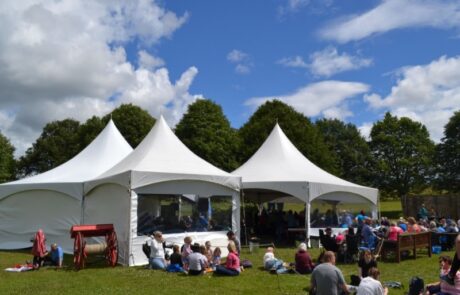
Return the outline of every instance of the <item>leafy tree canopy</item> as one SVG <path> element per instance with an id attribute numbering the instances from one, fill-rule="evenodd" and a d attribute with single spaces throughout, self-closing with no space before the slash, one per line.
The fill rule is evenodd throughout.
<path id="1" fill-rule="evenodd" d="M 447 190 L 453 192 L 460 192 L 460 111 L 456 111 L 445 126 L 444 133 L 444 137 L 436 148 L 437 179 L 435 183 L 438 188 Z"/>
<path id="2" fill-rule="evenodd" d="M 238 164 L 236 155 L 238 147 L 238 141 L 237 132 L 231 128 L 229 121 L 225 116 L 221 107 L 211 100 L 204 99 L 200 99 L 191 104 L 181 120 L 176 127 L 175 133 L 188 148 L 207 161 L 220 168 L 227 171 L 231 171 L 237 168 Z"/>
<path id="3" fill-rule="evenodd" d="M 77 120 L 70 119 L 59 121 L 53 121 L 45 126 L 41 134 L 34 144 L 26 151 L 25 155 L 20 158 L 18 166 L 20 176 L 24 176 L 32 174 L 41 173 L 49 170 L 65 162 L 75 156 L 80 150 L 80 145 L 79 130 L 80 124 Z"/>
<path id="4" fill-rule="evenodd" d="M 310 120 L 302 114 L 296 111 L 290 106 L 278 100 L 275 100 L 267 102 L 260 106 L 250 118 L 239 130 L 239 132 L 242 142 L 240 158 L 242 163 L 246 161 L 253 155 L 266 139 L 274 127 L 277 122 L 280 126 L 286 135 L 300 151 L 311 161 L 320 167 L 332 173 L 336 173 L 337 171 L 335 155 L 330 151 L 324 141 L 323 137 L 316 126 L 310 122 Z"/>
<path id="5" fill-rule="evenodd" d="M 371 185 L 371 178 L 369 170 L 372 162 L 372 159 L 369 146 L 358 130 L 355 125 L 349 123 L 347 124 L 337 119 L 322 119 L 315 122 L 321 132 L 330 150 L 337 155 L 337 160 L 339 169 L 338 176 L 349 181 L 364 185 Z"/>
<path id="6" fill-rule="evenodd" d="M 0 183 L 9 181 L 14 180 L 15 174 L 15 166 L 16 162 L 14 158 L 14 153 L 15 149 L 8 139 L 4 135 L 0 133 Z"/>
<path id="7" fill-rule="evenodd" d="M 434 151 L 434 143 L 430 140 L 428 131 L 425 126 L 406 117 L 398 118 L 386 112 L 384 119 L 375 123 L 372 128 L 370 136 L 371 137 L 370 146 L 373 156 L 376 162 L 375 179 L 376 183 L 384 192 L 391 193 L 395 193 L 400 197 L 404 196 L 412 190 L 425 186 L 432 175 L 431 163 Z"/>

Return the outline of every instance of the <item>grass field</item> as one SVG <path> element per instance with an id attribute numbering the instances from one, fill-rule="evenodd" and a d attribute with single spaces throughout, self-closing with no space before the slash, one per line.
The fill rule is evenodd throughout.
<path id="1" fill-rule="evenodd" d="M 197 277 L 148 270 L 142 267 L 119 267 L 112 268 L 104 267 L 101 262 L 90 264 L 87 268 L 77 272 L 72 269 L 72 256 L 65 256 L 66 268 L 59 270 L 52 268 L 43 268 L 38 271 L 34 271 L 23 273 L 8 273 L 0 270 L 0 294 L 128 294 L 306 294 L 306 289 L 310 281 L 310 275 L 274 275 L 262 270 L 262 257 L 264 253 L 263 249 L 259 249 L 258 253 L 248 253 L 247 249 L 243 249 L 242 257 L 253 261 L 254 267 L 245 271 L 238 277 L 217 277 L 209 274 Z M 406 259 L 398 264 L 394 262 L 379 262 L 379 268 L 382 274 L 381 281 L 401 281 L 405 286 L 405 290 L 390 289 L 390 294 L 403 294 L 407 289 L 410 278 L 415 275 L 421 276 L 427 282 L 432 282 L 438 280 L 438 255 L 434 255 L 430 258 L 424 253 L 420 253 L 418 260 Z M 2 269 L 31 259 L 29 252 L 13 251 L 0 251 L 0 268 Z M 276 256 L 288 262 L 294 261 L 295 248 L 278 248 Z M 357 274 L 357 264 L 343 265 L 337 265 L 343 272 L 348 282 L 351 274 Z M 397 203 L 381 206 L 391 212 L 397 210 Z M 311 249 L 312 257 L 318 257 L 319 249 Z M 452 256 L 452 252 L 444 253 Z"/>

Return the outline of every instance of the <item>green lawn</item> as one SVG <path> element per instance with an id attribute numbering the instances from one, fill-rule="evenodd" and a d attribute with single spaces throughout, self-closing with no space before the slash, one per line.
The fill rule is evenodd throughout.
<path id="1" fill-rule="evenodd" d="M 216 277 L 208 274 L 200 277 L 194 277 L 178 274 L 171 274 L 160 271 L 153 271 L 138 267 L 102 267 L 101 263 L 95 263 L 80 271 L 74 271 L 72 267 L 72 257 L 66 255 L 65 264 L 69 267 L 59 270 L 51 268 L 43 268 L 38 271 L 34 271 L 23 273 L 8 273 L 0 270 L 0 294 L 124 294 L 218 294 L 306 294 L 306 288 L 310 281 L 310 275 L 274 275 L 262 270 L 262 257 L 264 253 L 263 249 L 251 254 L 244 248 L 242 257 L 253 261 L 254 267 L 245 271 L 238 277 Z M 417 260 L 405 259 L 399 264 L 392 262 L 379 262 L 379 268 L 382 274 L 381 281 L 401 281 L 407 289 L 401 290 L 391 289 L 389 294 L 403 294 L 407 291 L 409 279 L 415 275 L 421 276 L 426 282 L 436 281 L 438 277 L 438 255 L 434 255 L 430 258 L 422 252 Z M 14 251 L 0 251 L 0 268 L 3 269 L 32 258 L 28 252 Z M 276 250 L 276 255 L 285 261 L 292 262 L 294 258 L 295 248 L 281 248 Z M 351 274 L 357 274 L 357 265 L 338 265 L 348 282 Z M 400 206 L 395 203 L 388 204 L 382 203 L 382 211 L 397 211 Z M 312 257 L 318 257 L 319 249 L 311 249 Z M 449 257 L 454 253 L 448 252 Z"/>

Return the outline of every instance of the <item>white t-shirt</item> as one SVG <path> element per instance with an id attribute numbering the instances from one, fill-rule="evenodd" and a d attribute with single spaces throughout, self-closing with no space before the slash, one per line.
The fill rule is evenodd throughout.
<path id="1" fill-rule="evenodd" d="M 358 285 L 357 294 L 358 295 L 382 295 L 384 294 L 384 290 L 382 284 L 377 280 L 371 277 L 366 277 L 361 280 L 359 287 Z"/>
<path id="2" fill-rule="evenodd" d="M 150 241 L 150 245 L 151 249 L 150 258 L 163 258 L 164 260 L 165 254 L 163 244 L 154 239 L 151 239 Z"/>
<path id="3" fill-rule="evenodd" d="M 267 261 L 275 259 L 274 253 L 270 252 L 269 252 L 265 253 L 265 254 L 263 258 L 264 265 L 265 265 Z"/>

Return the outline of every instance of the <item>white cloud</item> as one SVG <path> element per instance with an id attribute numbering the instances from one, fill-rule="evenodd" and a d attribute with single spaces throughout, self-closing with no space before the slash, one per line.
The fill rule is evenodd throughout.
<path id="1" fill-rule="evenodd" d="M 153 56 L 144 50 L 142 50 L 138 52 L 139 58 L 139 67 L 141 67 L 152 70 L 156 68 L 164 66 L 165 64 L 164 60 L 158 57 Z"/>
<path id="2" fill-rule="evenodd" d="M 286 15 L 296 13 L 304 8 L 308 7 L 309 12 L 319 14 L 321 14 L 328 10 L 330 10 L 334 0 L 286 0 L 284 4 L 279 6 L 277 11 L 278 13 L 278 17 L 282 18 Z"/>
<path id="3" fill-rule="evenodd" d="M 422 123 L 428 128 L 432 139 L 438 142 L 443 135 L 444 126 L 455 111 L 460 108 L 460 56 L 448 58 L 444 56 L 426 65 L 421 65 L 405 67 L 398 72 L 400 76 L 395 86 L 392 87 L 390 94 L 383 98 L 377 94 L 364 95 L 364 98 L 371 108 L 378 109 L 385 109 L 389 110 L 394 114 L 400 117 L 405 116 Z"/>
<path id="4" fill-rule="evenodd" d="M 443 1 L 431 0 L 384 0 L 376 7 L 359 15 L 350 16 L 346 18 L 339 19 L 323 28 L 320 32 L 321 37 L 325 39 L 334 40 L 341 43 L 358 40 L 380 33 L 402 28 L 421 27 L 431 27 L 444 29 L 449 28 L 460 28 L 460 2 L 455 0 L 447 0 Z"/>
<path id="5" fill-rule="evenodd" d="M 346 53 L 339 54 L 335 47 L 328 47 L 323 50 L 313 53 L 310 57 L 311 62 L 310 65 L 310 69 L 313 74 L 317 76 L 321 76 L 328 77 L 334 74 L 350 70 L 354 70 L 357 69 L 370 66 L 372 63 L 372 59 L 365 58 L 361 58 L 357 56 L 353 56 Z"/>
<path id="6" fill-rule="evenodd" d="M 309 65 L 305 62 L 301 56 L 296 56 L 292 57 L 287 57 L 283 58 L 276 62 L 279 64 L 287 67 L 298 68 L 309 68 Z"/>
<path id="7" fill-rule="evenodd" d="M 329 77 L 337 73 L 352 70 L 354 70 L 372 65 L 372 59 L 368 58 L 363 58 L 345 53 L 340 54 L 335 47 L 327 47 L 321 51 L 317 51 L 310 55 L 310 62 L 306 63 L 301 56 L 297 56 L 288 58 L 284 58 L 278 61 L 277 63 L 287 67 L 300 68 L 309 69 L 314 76 L 321 77 Z"/>
<path id="8" fill-rule="evenodd" d="M 47 122 L 71 117 L 80 120 L 84 120 L 93 115 L 103 115 L 122 103 L 131 102 L 147 109 L 154 116 L 164 113 L 171 123 L 176 123 L 188 103 L 199 97 L 188 92 L 191 83 L 198 72 L 194 66 L 186 70 L 176 82 L 171 82 L 166 68 L 156 69 L 165 64 L 161 59 L 150 54 L 144 48 L 157 44 L 161 38 L 170 38 L 174 32 L 187 21 L 188 15 L 179 16 L 163 8 L 154 1 L 141 0 L 133 1 L 90 1 L 68 0 L 59 1 L 45 0 L 26 0 L 22 1 L 0 1 L 0 130 L 10 139 L 17 149 L 16 155 L 21 155 L 24 151 L 38 136 L 42 128 Z M 127 58 L 123 46 L 134 40 L 140 40 L 136 45 L 138 49 L 138 68 Z"/>
<path id="9" fill-rule="evenodd" d="M 227 60 L 231 63 L 236 64 L 235 67 L 235 72 L 239 74 L 246 74 L 250 73 L 251 69 L 253 66 L 253 64 L 248 54 L 242 51 L 235 49 L 232 50 L 232 51 L 227 54 Z"/>
<path id="10" fill-rule="evenodd" d="M 227 54 L 227 60 L 231 62 L 236 63 L 241 62 L 247 59 L 248 57 L 249 56 L 245 53 L 239 50 L 233 49 L 235 50 L 233 50 Z"/>
<path id="11" fill-rule="evenodd" d="M 347 99 L 352 98 L 359 94 L 365 93 L 369 90 L 369 86 L 365 84 L 356 82 L 349 82 L 329 80 L 310 84 L 295 91 L 289 94 L 276 96 L 259 97 L 251 98 L 244 103 L 249 106 L 257 107 L 269 100 L 278 99 L 292 106 L 298 111 L 310 117 L 323 116 L 330 118 L 334 118 L 343 119 L 353 115 L 347 105 Z"/>

